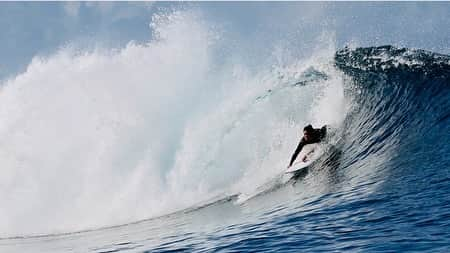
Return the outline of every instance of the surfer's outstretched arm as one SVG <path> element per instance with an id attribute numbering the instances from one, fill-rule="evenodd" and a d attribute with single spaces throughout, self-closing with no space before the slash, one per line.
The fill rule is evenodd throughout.
<path id="1" fill-rule="evenodd" d="M 304 145 L 303 138 L 299 143 L 293 155 L 292 156 L 291 160 L 288 167 L 292 166 L 293 163 L 296 159 L 298 155 L 302 149 Z"/>

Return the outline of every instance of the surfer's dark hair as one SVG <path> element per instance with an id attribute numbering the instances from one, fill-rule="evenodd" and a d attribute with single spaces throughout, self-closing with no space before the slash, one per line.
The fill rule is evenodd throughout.
<path id="1" fill-rule="evenodd" d="M 312 132 L 313 130 L 313 128 L 311 124 L 310 124 L 306 126 L 305 126 L 303 130 L 304 131 L 308 132 Z"/>

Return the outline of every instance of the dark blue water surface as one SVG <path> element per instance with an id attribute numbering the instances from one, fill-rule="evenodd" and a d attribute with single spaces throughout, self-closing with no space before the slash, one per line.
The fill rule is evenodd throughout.
<path id="1" fill-rule="evenodd" d="M 342 137 L 325 160 L 294 181 L 239 205 L 235 203 L 236 197 L 231 196 L 201 208 L 195 208 L 163 217 L 122 226 L 98 230 L 51 236 L 1 239 L 0 244 L 3 252 L 144 252 L 176 252 L 180 251 L 211 252 L 294 252 L 347 251 L 392 252 L 407 251 L 446 252 L 450 250 L 450 57 L 419 50 L 401 49 L 385 46 L 377 47 L 339 50 L 335 56 L 335 66 L 346 75 L 346 95 L 353 100 L 353 107 L 345 120 L 344 127 L 338 131 Z"/>

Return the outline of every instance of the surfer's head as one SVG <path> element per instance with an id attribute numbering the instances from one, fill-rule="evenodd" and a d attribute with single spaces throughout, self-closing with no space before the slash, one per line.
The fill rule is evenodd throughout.
<path id="1" fill-rule="evenodd" d="M 310 139 L 314 129 L 313 129 L 312 125 L 308 125 L 304 127 L 303 132 L 305 140 L 309 140 Z"/>

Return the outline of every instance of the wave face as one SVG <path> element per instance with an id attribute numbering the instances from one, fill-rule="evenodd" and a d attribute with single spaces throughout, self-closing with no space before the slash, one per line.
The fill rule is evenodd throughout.
<path id="1" fill-rule="evenodd" d="M 424 165 L 422 161 L 432 160 L 438 164 L 447 161 L 445 143 L 449 139 L 448 125 L 450 114 L 449 93 L 450 57 L 421 50 L 401 49 L 390 46 L 360 48 L 352 50 L 347 48 L 336 53 L 335 58 L 335 65 L 351 78 L 351 94 L 354 104 L 354 110 L 347 117 L 344 128 L 345 150 L 350 151 L 355 161 L 365 161 L 365 157 L 391 153 L 390 161 L 399 159 L 403 162 L 408 161 L 419 167 Z M 432 157 L 425 158 L 426 154 L 436 154 Z"/>
<path id="2" fill-rule="evenodd" d="M 364 177 L 353 191 L 358 192 L 368 184 L 380 185 L 368 197 L 346 204 L 338 205 L 337 209 L 346 208 L 357 208 L 349 215 L 357 220 L 344 225 L 361 230 L 360 235 L 348 236 L 354 240 L 367 240 L 362 249 L 373 250 L 384 250 L 389 249 L 397 251 L 411 249 L 420 250 L 443 249 L 449 246 L 449 232 L 443 228 L 449 226 L 450 199 L 448 193 L 450 189 L 450 160 L 449 156 L 450 126 L 450 57 L 422 50 L 382 46 L 354 49 L 346 48 L 335 53 L 335 65 L 348 76 L 349 94 L 352 98 L 353 108 L 344 121 L 342 140 L 339 147 L 342 152 L 340 171 L 349 171 L 352 178 Z M 377 237 L 382 238 L 386 236 L 382 245 L 377 243 Z M 421 238 L 418 242 L 412 238 Z"/>

